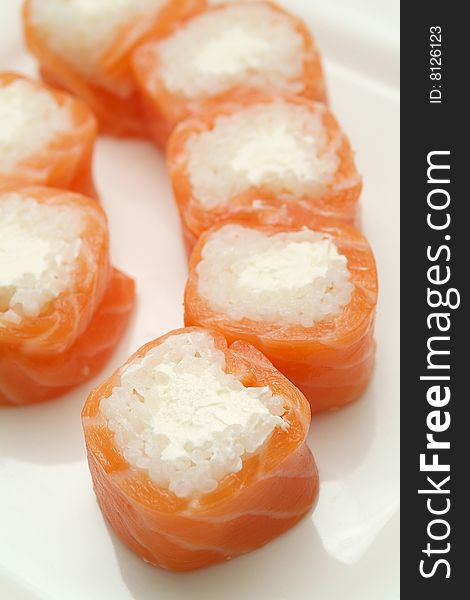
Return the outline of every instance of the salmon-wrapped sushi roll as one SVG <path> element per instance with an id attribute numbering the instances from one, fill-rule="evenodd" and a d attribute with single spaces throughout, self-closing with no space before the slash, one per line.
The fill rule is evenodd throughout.
<path id="1" fill-rule="evenodd" d="M 103 132 L 126 136 L 142 136 L 146 133 L 130 67 L 130 58 L 134 48 L 149 35 L 165 31 L 173 21 L 186 14 L 194 6 L 192 0 L 25 0 L 23 15 L 24 32 L 28 48 L 36 57 L 45 80 L 68 90 L 85 100 L 96 114 Z"/>
<path id="2" fill-rule="evenodd" d="M 344 222 L 353 222 L 357 217 L 358 199 L 362 184 L 354 162 L 354 156 L 348 140 L 334 117 L 325 105 L 304 99 L 257 98 L 246 102 L 228 105 L 183 122 L 173 132 L 167 148 L 167 162 L 174 193 L 181 219 L 184 237 L 188 250 L 192 247 L 200 234 L 221 219 L 232 218 L 258 210 L 261 201 L 265 200 L 280 207 L 292 204 L 311 216 L 317 215 Z"/>
<path id="3" fill-rule="evenodd" d="M 169 134 L 176 124 L 186 117 L 199 114 L 226 102 L 238 102 L 256 92 L 297 95 L 325 102 L 327 97 L 320 58 L 311 36 L 302 21 L 268 1 L 224 5 L 199 13 L 177 26 L 166 37 L 151 40 L 136 50 L 133 59 L 134 72 L 143 97 L 151 133 L 160 146 L 164 146 Z"/>
<path id="4" fill-rule="evenodd" d="M 31 79 L 15 73 L 7 72 L 0 72 L 0 189 L 20 187 L 31 185 L 44 185 L 71 190 L 89 196 L 96 196 L 92 175 L 92 157 L 96 133 L 96 121 L 90 110 L 82 101 L 67 94 L 59 92 Z"/>
<path id="5" fill-rule="evenodd" d="M 277 371 L 261 353 L 245 342 L 236 342 L 228 346 L 222 335 L 198 328 L 187 328 L 174 331 L 142 347 L 126 363 L 88 397 L 82 413 L 88 459 L 96 494 L 103 514 L 124 542 L 147 562 L 175 571 L 188 571 L 230 559 L 261 546 L 291 527 L 310 509 L 318 493 L 318 473 L 306 440 L 310 419 L 310 409 L 303 395 Z"/>
<path id="6" fill-rule="evenodd" d="M 185 324 L 212 328 L 223 334 L 229 342 L 239 339 L 249 342 L 258 348 L 309 400 L 313 412 L 335 409 L 358 398 L 364 391 L 370 379 L 374 361 L 375 349 L 373 334 L 377 292 L 377 276 L 374 258 L 366 239 L 351 226 L 332 224 L 326 221 L 310 221 L 308 227 L 287 219 L 271 225 L 240 223 L 219 224 L 202 235 L 191 256 L 189 277 L 185 292 Z"/>
<path id="7" fill-rule="evenodd" d="M 35 403 L 61 396 L 71 389 L 98 374 L 107 363 L 120 340 L 125 329 L 135 302 L 135 288 L 133 279 L 113 267 L 111 276 L 102 301 L 97 307 L 87 328 L 66 351 L 59 353 L 39 354 L 17 351 L 5 352 L 0 350 L 0 405 L 18 405 Z"/>
<path id="8" fill-rule="evenodd" d="M 94 200 L 69 192 L 41 186 L 0 193 L 0 404 L 22 404 L 36 402 L 53 397 L 89 378 L 102 366 L 117 343 L 127 321 L 134 298 L 133 282 L 126 276 L 110 269 L 107 221 L 102 210 Z"/>

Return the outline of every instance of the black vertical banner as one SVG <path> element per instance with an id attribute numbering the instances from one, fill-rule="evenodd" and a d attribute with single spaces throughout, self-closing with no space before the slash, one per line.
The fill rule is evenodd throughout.
<path id="1" fill-rule="evenodd" d="M 467 310 L 470 269 L 470 191 L 466 182 L 470 174 L 470 149 L 464 142 L 470 135 L 468 90 L 469 70 L 465 65 L 468 30 L 463 13 L 464 3 L 429 0 L 423 3 L 402 3 L 401 42 L 401 358 L 401 469 L 402 476 L 401 569 L 402 598 L 460 598 L 468 595 L 466 582 L 470 572 L 467 559 L 468 507 L 470 502 L 466 484 L 470 481 L 470 422 L 468 418 L 470 395 L 464 384 L 465 374 L 470 373 L 469 348 L 470 326 Z"/>

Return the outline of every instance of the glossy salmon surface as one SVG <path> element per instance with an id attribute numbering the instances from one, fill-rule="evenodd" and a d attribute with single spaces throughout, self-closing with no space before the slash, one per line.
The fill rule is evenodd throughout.
<path id="1" fill-rule="evenodd" d="M 93 197 L 98 197 L 93 181 L 92 170 L 92 160 L 97 128 L 96 120 L 93 114 L 86 104 L 79 99 L 24 76 L 13 72 L 0 72 L 0 87 L 5 87 L 18 80 L 27 82 L 37 90 L 49 93 L 57 104 L 58 109 L 65 109 L 69 115 L 71 126 L 66 130 L 57 132 L 47 144 L 38 152 L 33 153 L 24 159 L 8 172 L 0 172 L 0 188 L 16 188 L 31 185 L 41 185 L 65 189 Z"/>
<path id="2" fill-rule="evenodd" d="M 193 98 L 189 98 L 168 88 L 161 73 L 161 68 L 156 50 L 159 40 L 167 36 L 160 35 L 137 48 L 133 56 L 132 62 L 135 78 L 142 97 L 149 130 L 157 145 L 164 148 L 171 132 L 178 123 L 190 116 L 199 116 L 218 108 L 221 104 L 245 102 L 258 93 L 273 93 L 274 91 L 270 86 L 258 87 L 239 85 L 213 95 Z M 302 40 L 303 44 L 303 61 L 302 72 L 298 80 L 299 96 L 327 103 L 327 94 L 321 59 L 310 32 L 302 20 L 271 2 L 261 2 L 261 5 L 266 4 L 273 11 L 281 14 L 289 21 Z M 183 28 L 190 17 L 206 11 L 213 13 L 224 10 L 224 5 L 208 7 L 204 2 L 192 12 L 188 11 L 187 18 L 175 21 L 173 27 L 168 30 L 169 35 L 176 33 Z"/>
<path id="3" fill-rule="evenodd" d="M 94 377 L 107 363 L 120 340 L 128 322 L 135 302 L 134 280 L 116 269 L 112 269 L 110 280 L 104 296 L 97 308 L 87 328 L 65 352 L 39 356 L 32 354 L 18 352 L 10 353 L 0 353 L 0 404 L 13 406 L 41 402 L 64 394 L 71 389 Z"/>
<path id="4" fill-rule="evenodd" d="M 101 132 L 116 136 L 147 137 L 147 129 L 139 97 L 131 72 L 130 64 L 131 56 L 136 47 L 150 36 L 162 34 L 177 20 L 192 10 L 195 3 L 191 0 L 170 0 L 162 5 L 161 9 L 149 18 L 136 19 L 120 29 L 109 47 L 104 48 L 99 61 L 100 77 L 91 80 L 68 64 L 60 54 L 52 50 L 45 35 L 34 23 L 31 17 L 31 0 L 25 0 L 23 7 L 23 27 L 26 44 L 28 48 L 38 61 L 43 79 L 52 85 L 60 87 L 76 95 L 86 102 L 97 117 Z"/>
<path id="5" fill-rule="evenodd" d="M 201 236 L 191 256 L 184 303 L 186 325 L 212 328 L 222 334 L 230 342 L 241 339 L 254 345 L 295 385 L 302 391 L 310 402 L 312 413 L 338 408 L 360 397 L 367 387 L 372 374 L 375 356 L 374 325 L 378 288 L 377 272 L 374 257 L 367 241 L 359 231 L 349 225 L 335 224 L 320 219 L 306 220 L 306 214 L 286 211 L 281 221 L 266 223 L 269 214 L 276 220 L 276 212 L 261 216 L 249 217 L 238 223 L 268 234 L 300 230 L 303 226 L 327 234 L 334 241 L 339 253 L 345 256 L 354 289 L 350 300 L 337 316 L 320 320 L 309 327 L 243 319 L 236 322 L 230 319 L 222 312 L 212 309 L 209 302 L 199 293 L 197 267 L 201 260 L 204 246 L 213 231 L 217 231 L 223 224 L 218 225 Z"/>
<path id="6" fill-rule="evenodd" d="M 65 352 L 87 328 L 97 307 L 101 303 L 109 283 L 110 273 L 108 224 L 104 211 L 95 200 L 72 192 L 44 187 L 28 187 L 17 191 L 24 199 L 33 198 L 36 202 L 54 206 L 78 209 L 84 225 L 81 235 L 81 243 L 80 250 L 75 262 L 70 284 L 67 288 L 51 301 L 39 315 L 34 317 L 24 316 L 19 323 L 4 321 L 0 311 L 0 353 L 19 351 L 40 355 Z M 3 198 L 0 191 L 0 203 Z"/>
<path id="7" fill-rule="evenodd" d="M 34 186 L 20 189 L 13 192 L 26 202 L 33 200 L 40 204 L 68 209 L 74 218 L 79 215 L 81 220 L 80 247 L 74 260 L 67 286 L 43 306 L 36 316 L 23 315 L 13 322 L 6 312 L 0 311 L 0 405 L 16 405 L 34 403 L 56 397 L 96 375 L 107 362 L 122 336 L 135 303 L 134 280 L 110 266 L 108 224 L 104 211 L 95 200 L 69 191 L 43 187 Z M 9 190 L 0 192 L 0 203 L 11 195 Z"/>
<path id="8" fill-rule="evenodd" d="M 338 163 L 333 179 L 315 196 L 298 196 L 286 189 L 282 194 L 275 193 L 265 186 L 249 186 L 243 191 L 228 198 L 226 202 L 212 208 L 205 207 L 195 195 L 189 172 L 189 159 L 187 145 L 190 139 L 199 134 L 213 130 L 217 117 L 234 115 L 242 108 L 271 102 L 274 98 L 255 95 L 240 102 L 225 105 L 194 118 L 190 118 L 180 124 L 171 135 L 167 148 L 167 164 L 175 199 L 179 212 L 186 249 L 190 250 L 200 235 L 214 224 L 227 219 L 247 218 L 267 206 L 272 213 L 277 207 L 281 214 L 287 210 L 303 214 L 306 219 L 318 217 L 326 218 L 334 222 L 355 223 L 358 217 L 359 197 L 362 186 L 362 181 L 354 163 L 354 154 L 347 138 L 333 115 L 324 105 L 299 98 L 290 98 L 288 102 L 304 106 L 313 113 L 320 114 L 329 142 L 329 146 L 334 147 Z"/>

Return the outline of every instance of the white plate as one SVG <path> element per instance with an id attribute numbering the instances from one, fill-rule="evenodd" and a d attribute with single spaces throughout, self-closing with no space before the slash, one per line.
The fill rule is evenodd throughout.
<path id="1" fill-rule="evenodd" d="M 317 417 L 312 425 L 309 442 L 318 463 L 321 479 L 320 499 L 315 511 L 289 532 L 262 549 L 231 562 L 190 574 L 171 574 L 147 565 L 127 550 L 104 523 L 95 501 L 87 468 L 79 414 L 91 382 L 59 400 L 39 406 L 0 411 L 0 597 L 7 600 L 38 598 L 52 600 L 184 599 L 201 600 L 250 598 L 276 600 L 398 599 L 399 403 L 398 325 L 399 321 L 399 236 L 398 153 L 399 117 L 398 74 L 398 3 L 393 0 L 332 0 L 317 2 L 297 0 L 284 4 L 305 18 L 311 26 L 324 53 L 332 105 L 356 149 L 359 168 L 364 176 L 363 227 L 376 253 L 380 277 L 380 298 L 377 322 L 378 355 L 374 379 L 366 396 L 359 402 L 336 413 Z M 103 378 L 146 341 L 182 324 L 182 296 L 187 271 L 175 211 L 161 156 L 148 143 L 101 138 L 98 143 L 95 166 L 96 177 L 110 221 L 113 262 L 137 278 L 138 304 L 134 319 L 116 355 L 99 378 Z M 35 66 L 23 48 L 19 23 L 19 0 L 0 3 L 0 67 L 35 73 Z"/>

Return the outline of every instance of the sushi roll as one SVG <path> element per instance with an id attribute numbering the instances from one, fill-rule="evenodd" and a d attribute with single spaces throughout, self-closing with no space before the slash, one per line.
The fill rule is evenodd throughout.
<path id="1" fill-rule="evenodd" d="M 103 514 L 123 541 L 147 562 L 175 571 L 188 571 L 230 559 L 261 546 L 291 527 L 310 510 L 318 494 L 318 473 L 306 440 L 310 419 L 310 409 L 303 395 L 275 369 L 261 353 L 245 342 L 236 342 L 228 346 L 222 335 L 200 328 L 188 328 L 174 331 L 142 347 L 123 366 L 89 395 L 82 413 L 88 459 L 96 495 Z"/>
<path id="2" fill-rule="evenodd" d="M 355 166 L 353 153 L 348 140 L 332 114 L 325 105 L 307 99 L 258 97 L 239 103 L 233 103 L 185 121 L 175 129 L 168 144 L 167 161 L 175 198 L 179 211 L 186 245 L 189 250 L 203 231 L 222 219 L 232 218 L 258 210 L 261 202 L 276 203 L 280 209 L 289 205 L 296 206 L 311 217 L 316 215 L 343 222 L 351 223 L 356 220 L 362 182 Z"/>
<path id="3" fill-rule="evenodd" d="M 368 385 L 374 364 L 375 346 L 373 335 L 377 293 L 377 275 L 373 254 L 364 236 L 351 226 L 333 224 L 327 221 L 311 220 L 307 226 L 293 219 L 267 225 L 246 222 L 219 224 L 202 235 L 191 257 L 188 280 L 185 292 L 185 325 L 212 328 L 225 336 L 229 343 L 237 339 L 253 344 L 296 386 L 302 391 L 310 402 L 312 413 L 338 408 L 360 397 Z"/>
<path id="4" fill-rule="evenodd" d="M 110 267 L 107 219 L 96 201 L 71 192 L 42 187 L 30 187 L 0 193 L 0 404 L 22 404 L 42 401 L 60 394 L 92 376 L 104 363 L 117 343 L 127 321 L 132 307 L 134 294 L 133 281 Z"/>
<path id="5" fill-rule="evenodd" d="M 172 21 L 181 17 L 193 6 L 192 0 L 24 0 L 23 24 L 26 43 L 29 49 L 38 60 L 42 76 L 48 82 L 68 90 L 85 100 L 97 116 L 102 132 L 122 136 L 142 136 L 146 133 L 130 67 L 130 57 L 136 46 L 149 35 L 165 31 Z"/>
<path id="6" fill-rule="evenodd" d="M 96 196 L 92 175 L 92 156 L 96 134 L 96 121 L 88 107 L 81 101 L 67 94 L 56 91 L 38 82 L 18 74 L 9 72 L 0 72 L 0 189 L 23 187 L 30 185 L 44 185 L 71 190 L 92 197 Z"/>
<path id="7" fill-rule="evenodd" d="M 245 2 L 224 4 L 199 13 L 174 27 L 167 37 L 153 39 L 137 49 L 133 58 L 134 73 L 144 101 L 150 131 L 159 145 L 163 147 L 173 127 L 186 117 L 199 114 L 226 102 L 238 102 L 256 92 L 271 93 L 277 95 L 296 95 L 324 102 L 327 97 L 320 58 L 309 32 L 303 22 L 270 2 Z"/>
<path id="8" fill-rule="evenodd" d="M 97 375 L 106 365 L 119 342 L 128 323 L 135 301 L 135 288 L 133 279 L 113 267 L 103 299 L 97 307 L 87 328 L 64 352 L 41 354 L 17 351 L 8 352 L 0 350 L 0 405 L 12 406 L 35 403 L 61 396 L 70 390 Z"/>

